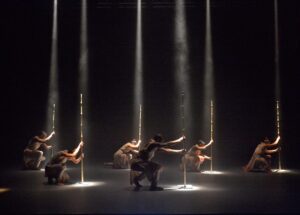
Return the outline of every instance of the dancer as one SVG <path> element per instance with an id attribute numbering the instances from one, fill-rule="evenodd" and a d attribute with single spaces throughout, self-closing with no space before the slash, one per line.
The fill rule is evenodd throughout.
<path id="1" fill-rule="evenodd" d="M 28 145 L 25 149 L 23 153 L 24 169 L 37 170 L 41 169 L 41 162 L 45 160 L 45 156 L 43 156 L 43 152 L 42 149 L 48 149 L 52 148 L 52 146 L 45 143 L 47 142 L 52 138 L 55 133 L 56 132 L 52 132 L 47 138 L 47 133 L 43 131 L 42 131 L 36 136 L 35 136 L 31 139 L 30 140 Z"/>
<path id="2" fill-rule="evenodd" d="M 135 184 L 135 190 L 139 190 L 141 186 L 138 182 L 146 177 L 151 182 L 150 191 L 159 191 L 164 189 L 157 186 L 158 181 L 161 170 L 162 172 L 162 167 L 161 165 L 151 161 L 155 155 L 155 152 L 160 149 L 162 151 L 176 153 L 180 153 L 184 152 L 184 149 L 177 150 L 168 148 L 166 147 L 181 142 L 186 138 L 183 136 L 178 139 L 171 141 L 163 143 L 163 137 L 159 134 L 154 136 L 144 148 L 139 153 L 136 159 L 133 159 L 131 166 L 130 182 Z M 140 174 L 136 174 L 137 171 Z"/>
<path id="3" fill-rule="evenodd" d="M 126 169 L 130 168 L 130 162 L 133 157 L 133 156 L 138 154 L 138 149 L 141 142 L 139 139 L 138 143 L 135 139 L 132 139 L 132 141 L 125 144 L 118 150 L 114 153 L 113 162 L 113 168 L 120 169 Z"/>
<path id="4" fill-rule="evenodd" d="M 193 145 L 186 154 L 182 157 L 182 161 L 180 165 L 180 169 L 183 170 L 183 162 L 185 162 L 186 166 L 186 171 L 192 171 L 190 172 L 200 171 L 200 167 L 202 163 L 203 164 L 205 160 L 211 160 L 211 157 L 207 156 L 201 152 L 204 150 L 208 147 L 213 143 L 213 140 L 209 140 L 211 141 L 207 144 L 205 144 L 205 142 L 201 140 L 199 140 L 198 144 Z"/>
<path id="5" fill-rule="evenodd" d="M 48 184 L 53 184 L 53 179 L 55 179 L 55 183 L 59 185 L 62 185 L 68 182 L 69 178 L 69 176 L 66 171 L 66 162 L 70 160 L 71 161 L 76 164 L 77 164 L 83 159 L 84 155 L 82 154 L 77 158 L 81 148 L 83 147 L 84 143 L 81 141 L 77 147 L 73 150 L 65 150 L 57 152 L 46 166 L 45 169 L 45 177 L 48 177 Z"/>
<path id="6" fill-rule="evenodd" d="M 243 168 L 245 172 L 253 171 L 270 172 L 271 172 L 271 168 L 270 164 L 271 154 L 278 152 L 281 149 L 278 147 L 275 149 L 270 149 L 270 148 L 278 145 L 280 138 L 280 136 L 279 135 L 275 141 L 276 142 L 270 143 L 270 139 L 266 138 L 259 144 L 257 146 L 252 156 L 247 165 Z"/>

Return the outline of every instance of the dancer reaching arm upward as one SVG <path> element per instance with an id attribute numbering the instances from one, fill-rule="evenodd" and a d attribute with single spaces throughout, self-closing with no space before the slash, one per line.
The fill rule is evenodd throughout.
<path id="1" fill-rule="evenodd" d="M 48 183 L 51 184 L 53 183 L 53 179 L 55 179 L 55 183 L 59 185 L 63 185 L 64 183 L 68 182 L 69 178 L 69 176 L 66 171 L 66 165 L 67 161 L 71 161 L 76 164 L 77 164 L 83 159 L 84 155 L 82 154 L 78 157 L 79 153 L 80 155 L 80 150 L 83 146 L 85 144 L 81 141 L 77 147 L 73 150 L 65 150 L 57 152 L 52 158 L 45 168 L 45 177 L 48 177 Z"/>
<path id="2" fill-rule="evenodd" d="M 185 161 L 187 171 L 200 171 L 200 167 L 202 163 L 203 164 L 205 160 L 211 160 L 211 157 L 207 156 L 208 155 L 203 154 L 202 150 L 204 150 L 213 144 L 213 140 L 209 140 L 211 141 L 207 144 L 205 144 L 205 142 L 201 140 L 199 140 L 198 144 L 193 145 L 189 150 L 182 158 L 182 162 L 180 166 L 181 169 L 183 169 L 183 162 Z"/>
<path id="3" fill-rule="evenodd" d="M 130 168 L 130 162 L 133 156 L 134 155 L 138 154 L 138 149 L 140 145 L 141 141 L 136 141 L 134 138 L 132 141 L 125 144 L 119 149 L 114 153 L 113 162 L 113 168 L 120 169 L 125 169 Z"/>
<path id="4" fill-rule="evenodd" d="M 280 138 L 280 136 L 279 135 L 273 143 L 272 144 L 268 138 L 265 138 L 261 143 L 257 145 L 253 154 L 247 165 L 244 167 L 244 171 L 248 172 L 250 171 L 254 171 L 256 165 L 258 166 L 257 170 L 266 172 L 270 172 L 271 170 L 271 168 L 269 159 L 271 158 L 271 154 L 275 153 L 279 151 L 279 148 L 273 149 L 268 149 L 271 147 L 277 146 L 279 142 Z"/>
<path id="5" fill-rule="evenodd" d="M 35 136 L 30 140 L 28 145 L 25 149 L 23 155 L 24 167 L 25 169 L 38 170 L 41 168 L 41 162 L 45 160 L 45 158 L 43 154 L 42 148 L 48 149 L 52 148 L 52 146 L 47 144 L 48 141 L 54 136 L 55 132 L 52 132 L 48 137 L 46 132 L 42 131 L 37 135 Z"/>

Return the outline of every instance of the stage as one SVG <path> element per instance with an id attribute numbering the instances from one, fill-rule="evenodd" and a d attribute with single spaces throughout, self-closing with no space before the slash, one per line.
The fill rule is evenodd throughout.
<path id="1" fill-rule="evenodd" d="M 160 178 L 160 185 L 164 187 L 164 191 L 148 191 L 148 185 L 146 180 L 142 181 L 144 186 L 140 191 L 133 191 L 133 187 L 129 186 L 129 170 L 114 170 L 101 165 L 93 167 L 87 167 L 85 176 L 88 183 L 84 185 L 76 184 L 80 179 L 80 170 L 78 166 L 68 169 L 74 183 L 69 185 L 60 186 L 54 185 L 45 185 L 46 179 L 43 171 L 5 170 L 1 175 L 0 212 L 13 213 L 119 213 L 210 213 L 292 213 L 299 212 L 300 187 L 299 183 L 300 179 L 299 171 L 291 171 L 287 173 L 273 173 L 269 174 L 259 173 L 245 173 L 240 169 L 224 170 L 218 170 L 217 174 L 187 173 L 187 184 L 192 185 L 192 189 L 182 190 L 177 187 L 183 183 L 183 175 L 176 167 L 166 166 Z"/>
<path id="2" fill-rule="evenodd" d="M 2 82 L 1 107 L 3 132 L 0 162 L 0 212 L 5 213 L 60 213 L 64 214 L 93 213 L 141 214 L 176 213 L 300 213 L 300 181 L 299 142 L 300 102 L 299 98 L 300 9 L 298 0 L 217 0 L 78 0 L 70 1 L 48 0 L 8 0 L 1 3 L 2 47 L 1 74 Z M 189 149 L 201 140 L 207 143 L 213 138 L 213 145 L 203 153 L 213 158 L 213 167 L 217 174 L 187 173 L 187 183 L 193 189 L 181 190 L 177 188 L 183 184 L 183 174 L 178 167 L 182 155 L 157 153 L 153 159 L 165 167 L 159 182 L 165 191 L 148 192 L 147 182 L 143 181 L 144 188 L 137 193 L 129 183 L 129 170 L 116 170 L 104 167 L 103 163 L 112 161 L 114 155 L 120 147 L 135 138 L 141 141 L 141 147 L 145 146 L 157 134 L 162 134 L 164 141 L 174 140 L 184 135 L 186 140 L 172 147 L 176 149 Z M 77 184 L 80 180 L 80 165 L 68 165 L 73 184 L 63 186 L 47 185 L 43 171 L 21 171 L 24 149 L 40 131 L 56 134 L 46 143 L 52 145 L 54 154 L 62 150 L 73 150 L 82 139 L 84 144 L 85 185 Z M 280 134 L 280 152 L 271 156 L 272 167 L 290 168 L 290 172 L 266 174 L 262 173 L 243 173 L 242 168 L 249 160 L 258 144 L 266 138 L 273 142 Z M 51 151 L 47 150 L 44 155 L 49 160 Z"/>

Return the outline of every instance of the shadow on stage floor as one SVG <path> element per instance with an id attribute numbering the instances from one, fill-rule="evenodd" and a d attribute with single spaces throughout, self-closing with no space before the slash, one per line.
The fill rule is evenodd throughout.
<path id="1" fill-rule="evenodd" d="M 143 181 L 144 188 L 136 193 L 129 184 L 129 170 L 115 170 L 101 166 L 97 167 L 86 167 L 85 176 L 86 184 L 79 184 L 75 181 L 80 179 L 80 170 L 78 166 L 67 169 L 74 182 L 66 186 L 46 185 L 43 171 L 33 171 L 11 170 L 2 171 L 0 178 L 0 211 L 15 213 L 228 213 L 251 212 L 261 213 L 265 212 L 272 213 L 280 213 L 287 212 L 292 213 L 300 211 L 300 187 L 299 183 L 300 175 L 298 171 L 292 171 L 284 174 L 274 173 L 270 174 L 258 173 L 244 173 L 240 170 L 220 171 L 216 174 L 188 173 L 187 178 L 188 190 L 177 189 L 183 182 L 183 174 L 175 167 L 165 167 L 160 179 L 160 184 L 166 190 L 153 192 L 149 191 L 147 180 Z"/>

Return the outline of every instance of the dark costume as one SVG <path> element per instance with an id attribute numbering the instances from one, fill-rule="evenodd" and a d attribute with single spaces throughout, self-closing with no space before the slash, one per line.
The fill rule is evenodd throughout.
<path id="1" fill-rule="evenodd" d="M 27 169 L 40 169 L 41 167 L 41 162 L 45 160 L 45 158 L 43 155 L 43 151 L 41 151 L 42 145 L 44 144 L 43 142 L 39 142 L 36 138 L 32 138 L 29 142 L 28 146 L 25 149 L 23 153 L 24 168 Z"/>
<path id="2" fill-rule="evenodd" d="M 165 146 L 165 144 L 156 142 L 154 142 L 145 147 L 145 149 L 141 150 L 136 158 L 132 160 L 131 169 L 131 170 L 136 171 L 141 173 L 138 175 L 133 173 L 131 179 L 131 185 L 133 182 L 136 186 L 140 186 L 138 182 L 146 177 L 151 183 L 151 187 L 153 188 L 157 186 L 157 184 L 159 177 L 159 171 L 162 167 L 161 165 L 151 161 L 154 156 L 156 151 L 160 148 Z"/>
<path id="3" fill-rule="evenodd" d="M 55 179 L 57 183 L 58 182 L 67 182 L 67 181 L 69 178 L 68 174 L 66 172 L 66 163 L 68 159 L 64 154 L 65 151 L 60 151 L 55 155 L 53 157 L 47 165 L 46 164 L 45 171 L 45 177 L 48 177 L 48 183 L 53 183 L 53 181 L 51 180 Z"/>

